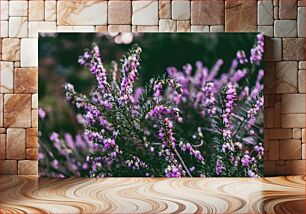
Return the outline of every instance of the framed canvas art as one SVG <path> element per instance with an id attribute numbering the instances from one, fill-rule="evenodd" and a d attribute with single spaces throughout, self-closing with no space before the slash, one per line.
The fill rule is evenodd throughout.
<path id="1" fill-rule="evenodd" d="M 263 69 L 264 35 L 256 33 L 108 33 L 103 34 L 83 33 L 43 33 L 39 38 L 39 172 L 41 177 L 170 177 L 263 177 L 263 117 L 264 102 L 263 91 Z"/>

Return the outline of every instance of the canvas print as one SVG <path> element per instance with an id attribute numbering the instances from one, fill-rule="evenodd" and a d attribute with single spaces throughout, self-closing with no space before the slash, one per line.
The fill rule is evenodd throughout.
<path id="1" fill-rule="evenodd" d="M 45 33 L 39 36 L 39 174 L 44 177 L 164 177 L 172 178 L 183 177 L 263 177 L 263 111 L 264 107 L 263 88 L 263 73 L 264 35 L 256 33 L 106 33 L 93 34 L 85 33 L 79 34 L 61 33 L 57 34 Z"/>

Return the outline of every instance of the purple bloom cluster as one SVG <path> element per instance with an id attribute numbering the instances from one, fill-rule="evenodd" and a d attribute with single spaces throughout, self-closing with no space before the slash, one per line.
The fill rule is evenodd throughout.
<path id="1" fill-rule="evenodd" d="M 156 81 L 153 87 L 153 96 L 156 102 L 158 103 L 159 99 L 158 101 L 159 98 L 162 94 L 162 90 L 163 86 L 161 81 L 157 81 L 157 83 Z"/>
<path id="2" fill-rule="evenodd" d="M 163 99 L 162 94 L 162 90 L 165 89 L 165 86 L 169 86 L 172 92 L 172 97 L 176 104 L 179 104 L 181 101 L 182 95 L 184 92 L 183 88 L 181 83 L 178 82 L 173 79 L 169 79 L 165 80 L 155 81 L 153 85 L 153 98 L 156 104 L 157 103 L 158 103 Z"/>
<path id="3" fill-rule="evenodd" d="M 180 112 L 181 111 L 177 108 L 170 107 L 162 105 L 156 105 L 148 114 L 147 116 L 151 118 L 157 119 L 158 118 L 162 118 L 167 115 L 171 116 L 175 119 L 177 119 L 180 123 L 182 120 L 182 119 L 179 114 Z"/>
<path id="4" fill-rule="evenodd" d="M 167 71 L 170 77 L 175 79 L 181 86 L 181 94 L 174 90 L 170 90 L 170 94 L 168 94 L 171 100 L 178 105 L 184 103 L 188 103 L 194 107 L 194 108 L 198 109 L 203 116 L 207 114 L 212 115 L 216 114 L 216 109 L 214 105 L 216 101 L 215 94 L 216 96 L 216 90 L 215 83 L 208 81 L 208 78 L 212 78 L 213 75 L 209 77 L 208 74 L 208 70 L 201 62 L 197 62 L 197 70 L 194 76 L 191 75 L 192 68 L 190 63 L 183 67 L 183 72 L 178 72 L 176 68 L 170 66 Z M 222 65 L 222 61 L 218 61 L 214 67 L 212 72 L 216 72 L 218 68 Z"/>
<path id="5" fill-rule="evenodd" d="M 40 167 L 40 175 L 43 176 L 61 177 L 74 176 L 89 176 L 88 171 L 91 167 L 89 162 L 86 161 L 86 157 L 93 151 L 93 144 L 85 136 L 77 134 L 74 138 L 70 133 L 65 133 L 62 138 L 57 132 L 52 132 L 48 139 L 52 142 L 51 146 L 55 149 L 49 149 L 47 145 L 42 146 L 39 151 L 39 161 L 40 165 L 44 165 L 44 167 Z M 49 157 L 53 158 L 51 162 L 46 159 Z"/>
<path id="6" fill-rule="evenodd" d="M 70 101 L 71 100 L 73 99 L 76 93 L 73 85 L 69 83 L 66 83 L 64 86 L 64 90 L 66 94 L 66 100 Z"/>
<path id="7" fill-rule="evenodd" d="M 225 129 L 222 130 L 223 138 L 226 139 L 230 139 L 232 134 L 230 130 L 230 124 L 231 126 L 230 119 L 232 115 L 235 102 L 237 98 L 236 89 L 234 85 L 229 84 L 227 87 L 227 90 L 225 96 L 225 107 L 224 111 L 222 115 L 224 126 L 225 124 Z"/>
<path id="8" fill-rule="evenodd" d="M 216 91 L 214 87 L 214 83 L 210 82 L 209 82 L 205 84 L 206 85 L 202 88 L 202 92 L 204 93 L 198 93 L 197 96 L 197 102 L 201 103 L 201 106 L 205 109 L 207 109 L 207 113 L 210 115 L 214 115 L 216 113 L 216 109 L 215 105 L 216 101 L 215 95 Z M 205 115 L 205 111 L 203 109 L 202 114 Z"/>
<path id="9" fill-rule="evenodd" d="M 41 120 L 44 120 L 46 116 L 46 111 L 44 109 L 40 108 L 38 110 L 38 115 Z"/>
<path id="10" fill-rule="evenodd" d="M 258 95 L 258 93 L 262 91 L 263 90 L 263 86 L 260 82 L 262 81 L 264 75 L 264 71 L 263 70 L 259 70 L 258 73 L 256 81 L 255 86 L 251 92 L 251 97 L 250 95 L 249 99 L 254 98 Z"/>
<path id="11" fill-rule="evenodd" d="M 103 94 L 99 93 L 97 91 L 92 93 L 92 102 L 101 106 L 104 108 L 109 110 L 110 109 L 114 106 L 113 105 L 111 101 L 112 99 L 110 94 L 109 93 L 105 93 L 105 91 Z"/>
<path id="12" fill-rule="evenodd" d="M 226 169 L 222 161 L 218 159 L 216 163 L 215 169 L 216 175 L 219 175 L 226 170 Z"/>
<path id="13" fill-rule="evenodd" d="M 249 61 L 248 60 L 244 51 L 242 50 L 241 50 L 237 52 L 236 56 L 239 61 L 240 64 L 245 64 Z"/>
<path id="14" fill-rule="evenodd" d="M 112 131 L 112 126 L 103 116 L 100 110 L 97 109 L 97 107 L 89 104 L 88 104 L 84 106 L 84 108 L 86 111 L 85 115 L 84 116 L 85 121 L 87 125 L 87 126 L 94 125 L 98 122 L 101 126 L 107 130 Z"/>
<path id="15" fill-rule="evenodd" d="M 59 137 L 58 133 L 54 132 L 52 132 L 52 134 L 50 136 L 50 140 L 54 142 L 55 143 L 59 143 Z"/>
<path id="16" fill-rule="evenodd" d="M 254 151 L 258 154 L 259 158 L 262 158 L 264 154 L 264 149 L 261 143 L 260 142 L 258 146 L 257 144 L 254 148 Z"/>
<path id="17" fill-rule="evenodd" d="M 161 128 L 158 133 L 159 138 L 162 140 L 162 144 L 164 148 L 166 147 L 175 148 L 176 146 L 176 139 L 174 138 L 173 127 L 173 123 L 169 118 L 165 118 L 162 120 L 162 124 Z"/>
<path id="18" fill-rule="evenodd" d="M 248 176 L 251 177 L 258 177 L 252 170 L 248 170 Z"/>
<path id="19" fill-rule="evenodd" d="M 182 171 L 181 167 L 179 167 L 175 165 L 169 165 L 165 170 L 165 176 L 171 178 L 175 178 L 182 177 L 182 175 L 181 171 Z"/>
<path id="20" fill-rule="evenodd" d="M 191 153 L 189 154 L 193 156 L 201 162 L 204 163 L 204 159 L 199 150 L 195 150 L 191 145 L 192 144 L 188 143 L 186 145 L 186 149 L 189 149 L 187 150 Z"/>
<path id="21" fill-rule="evenodd" d="M 88 130 L 86 130 L 84 134 L 90 140 L 97 143 L 95 144 L 102 145 L 105 150 L 107 150 L 111 148 L 114 150 L 117 150 L 117 147 L 115 141 L 115 135 L 111 138 L 104 137 L 103 134 L 96 132 Z"/>
<path id="22" fill-rule="evenodd" d="M 256 162 L 257 162 L 256 158 L 251 156 L 251 154 L 247 149 L 241 159 L 242 166 L 247 169 L 247 175 L 250 177 L 258 177 L 257 170 L 256 171 L 257 166 Z M 262 158 L 263 152 L 263 148 L 260 144 L 260 146 L 256 146 L 255 150 L 253 150 L 257 153 L 259 160 Z"/>
<path id="23" fill-rule="evenodd" d="M 242 166 L 249 166 L 250 163 L 252 159 L 251 158 L 249 154 L 249 151 L 245 151 L 245 153 L 241 160 L 242 164 Z"/>
<path id="24" fill-rule="evenodd" d="M 260 96 L 256 101 L 256 103 L 248 110 L 247 115 L 248 119 L 255 119 L 256 115 L 263 109 L 264 105 L 264 100 L 263 96 Z"/>
<path id="25" fill-rule="evenodd" d="M 245 69 L 242 70 L 238 69 L 230 78 L 230 82 L 234 85 L 246 76 L 247 72 L 247 70 Z"/>
<path id="26" fill-rule="evenodd" d="M 263 57 L 264 49 L 264 35 L 261 33 L 257 35 L 257 43 L 255 47 L 251 49 L 250 63 L 251 62 L 253 64 L 260 64 L 261 61 Z"/>
<path id="27" fill-rule="evenodd" d="M 148 166 L 145 162 L 141 161 L 138 157 L 134 156 L 131 157 L 133 158 L 125 161 L 125 162 L 127 166 L 133 170 L 139 170 L 141 168 L 147 168 Z"/>
<path id="28" fill-rule="evenodd" d="M 87 51 L 82 55 L 84 56 L 80 56 L 79 61 L 80 64 L 83 65 L 90 70 L 92 74 L 96 77 L 98 84 L 99 89 L 104 90 L 108 84 L 107 81 L 106 71 L 103 65 L 101 58 L 99 47 L 95 44 L 93 44 L 93 47 L 91 51 Z"/>
<path id="29" fill-rule="evenodd" d="M 140 65 L 139 59 L 140 61 L 140 54 L 142 50 L 139 46 L 131 55 L 124 59 L 124 61 L 122 67 L 122 76 L 123 76 L 121 84 L 121 94 L 119 99 L 119 103 L 121 104 L 125 104 L 129 99 L 133 99 L 131 98 L 133 91 L 133 86 L 136 79 L 137 79 L 138 72 L 137 68 L 138 69 Z"/>
<path id="30" fill-rule="evenodd" d="M 227 151 L 233 152 L 235 148 L 234 149 L 234 144 L 227 142 L 228 143 L 224 143 L 222 146 L 222 150 L 224 153 L 229 152 Z"/>

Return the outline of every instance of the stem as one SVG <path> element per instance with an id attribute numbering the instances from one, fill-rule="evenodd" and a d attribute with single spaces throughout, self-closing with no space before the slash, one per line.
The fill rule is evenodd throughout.
<path id="1" fill-rule="evenodd" d="M 241 121 L 244 121 L 242 120 L 244 119 L 239 116 L 235 114 L 232 114 L 233 117 Z M 254 124 L 253 127 L 260 129 L 262 127 L 257 126 L 259 125 Z"/>
<path id="2" fill-rule="evenodd" d="M 205 143 L 203 142 L 205 141 L 201 140 L 200 144 L 194 145 L 195 144 L 191 145 L 196 148 L 200 147 Z"/>
<path id="3" fill-rule="evenodd" d="M 173 148 L 174 151 L 180 160 L 187 173 L 190 177 L 193 177 L 189 171 L 186 165 L 178 152 L 176 148 Z"/>
<path id="4" fill-rule="evenodd" d="M 242 122 L 241 122 L 234 135 L 233 137 L 234 139 L 240 130 L 242 126 L 245 122 L 246 121 L 246 117 L 245 116 Z"/>

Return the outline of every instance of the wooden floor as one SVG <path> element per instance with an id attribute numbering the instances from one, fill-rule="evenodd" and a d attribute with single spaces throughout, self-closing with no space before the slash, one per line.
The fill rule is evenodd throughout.
<path id="1" fill-rule="evenodd" d="M 51 179 L 39 178 L 28 176 L 4 176 L 0 178 L 1 198 L 1 209 L 2 213 L 8 213 L 13 212 L 20 213 L 24 212 L 31 213 L 143 213 L 147 212 L 152 213 L 172 213 L 176 212 L 185 213 L 279 213 L 291 213 L 296 214 L 301 213 L 305 213 L 305 177 L 301 176 L 266 178 L 259 179 L 241 178 L 195 178 L 173 179 L 155 178 L 157 179 L 145 178 L 114 178 L 84 179 L 80 178 L 60 179 Z"/>

